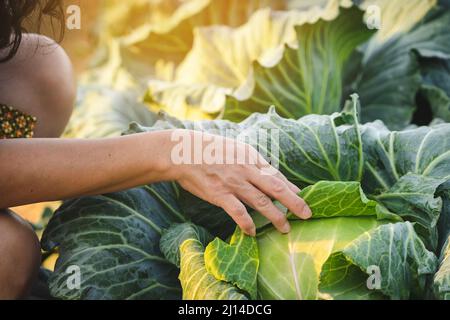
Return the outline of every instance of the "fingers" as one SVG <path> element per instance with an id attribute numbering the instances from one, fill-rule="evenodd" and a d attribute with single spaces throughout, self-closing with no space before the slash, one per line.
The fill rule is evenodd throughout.
<path id="1" fill-rule="evenodd" d="M 246 208 L 242 202 L 233 196 L 222 197 L 221 203 L 218 203 L 218 205 L 225 210 L 241 229 L 245 234 L 252 236 L 256 236 L 256 228 L 254 223 L 252 219 L 248 213 Z"/>
<path id="2" fill-rule="evenodd" d="M 239 193 L 239 198 L 264 216 L 282 233 L 290 233 L 290 226 L 286 217 L 273 203 L 271 199 L 266 195 L 252 185 L 250 184 L 246 184 Z"/>
<path id="3" fill-rule="evenodd" d="M 261 174 L 268 173 L 269 173 L 269 175 L 275 176 L 286 183 L 289 189 L 293 192 L 297 194 L 301 191 L 298 187 L 289 181 L 287 179 L 283 174 L 273 167 L 260 155 L 259 155 L 257 159 L 257 167 L 262 170 Z"/>
<path id="4" fill-rule="evenodd" d="M 293 213 L 297 216 L 302 219 L 308 219 L 312 216 L 312 212 L 303 199 L 300 198 L 297 194 L 297 192 L 295 192 L 281 179 L 276 176 L 271 176 L 263 175 L 253 172 L 250 177 L 250 182 L 261 191 L 274 199 L 278 200 L 282 204 L 286 207 Z"/>
<path id="5" fill-rule="evenodd" d="M 279 172 L 276 174 L 276 178 L 277 177 L 286 183 L 289 189 L 293 192 L 298 195 L 301 191 L 296 185 L 287 180 L 287 179 L 284 175 Z"/>

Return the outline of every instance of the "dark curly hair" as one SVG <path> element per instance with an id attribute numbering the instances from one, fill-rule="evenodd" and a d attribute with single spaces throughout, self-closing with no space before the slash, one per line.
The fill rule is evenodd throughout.
<path id="1" fill-rule="evenodd" d="M 59 40 L 62 39 L 64 32 L 64 19 L 63 0 L 0 0 L 0 63 L 7 61 L 14 57 L 18 50 L 22 39 L 22 34 L 28 31 L 26 25 L 34 29 L 33 31 L 39 33 L 42 20 L 45 16 L 51 18 L 52 28 L 55 21 L 59 23 Z"/>

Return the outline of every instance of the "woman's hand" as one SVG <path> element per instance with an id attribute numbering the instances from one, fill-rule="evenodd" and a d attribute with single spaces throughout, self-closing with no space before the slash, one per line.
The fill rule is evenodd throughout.
<path id="1" fill-rule="evenodd" d="M 242 229 L 245 233 L 254 236 L 256 232 L 255 226 L 245 207 L 244 203 L 256 210 L 269 219 L 280 232 L 287 234 L 290 230 L 290 225 L 285 215 L 273 204 L 272 199 L 277 200 L 301 219 L 309 219 L 312 214 L 305 201 L 298 196 L 300 189 L 290 182 L 277 170 L 269 165 L 261 155 L 251 146 L 234 140 L 193 131 L 177 130 L 176 136 L 190 139 L 191 142 L 183 146 L 179 145 L 173 149 L 171 171 L 170 175 L 174 180 L 178 181 L 183 188 L 202 199 L 224 209 Z M 180 150 L 182 155 L 184 161 L 180 161 Z"/>

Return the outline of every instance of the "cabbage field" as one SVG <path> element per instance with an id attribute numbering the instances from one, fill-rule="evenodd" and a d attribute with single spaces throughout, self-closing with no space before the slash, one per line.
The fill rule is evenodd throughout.
<path id="1" fill-rule="evenodd" d="M 300 220 L 284 208 L 293 228 L 289 234 L 283 236 L 260 213 L 252 212 L 257 228 L 257 237 L 246 236 L 223 210 L 198 199 L 174 182 L 158 183 L 116 193 L 65 201 L 49 221 L 41 240 L 44 251 L 59 254 L 55 268 L 47 278 L 51 296 L 61 299 L 135 299 L 240 300 L 441 299 L 450 300 L 450 2 L 434 0 L 137 0 L 128 1 L 105 0 L 102 4 L 94 32 L 98 44 L 89 68 L 80 75 L 77 106 L 65 134 L 69 137 L 98 138 L 175 128 L 196 130 L 219 135 L 250 135 L 262 130 L 279 130 L 278 153 L 266 155 L 277 158 L 280 170 L 290 181 L 302 189 L 300 195 L 312 209 L 313 217 L 307 221 Z M 82 276 L 79 290 L 67 285 L 70 266 L 79 266 Z"/>

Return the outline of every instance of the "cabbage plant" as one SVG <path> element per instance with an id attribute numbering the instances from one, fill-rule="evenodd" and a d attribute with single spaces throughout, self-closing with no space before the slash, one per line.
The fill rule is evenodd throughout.
<path id="1" fill-rule="evenodd" d="M 107 0 L 99 26 L 99 49 L 91 69 L 81 77 L 78 104 L 66 134 L 72 137 L 101 137 L 177 128 L 196 130 L 236 138 L 251 136 L 262 130 L 279 130 L 279 154 L 258 145 L 290 181 L 303 189 L 301 193 L 312 209 L 313 219 L 301 222 L 285 211 L 292 223 L 292 233 L 282 236 L 257 212 L 252 213 L 258 227 L 257 238 L 246 237 L 224 211 L 195 197 L 173 182 L 158 183 L 116 193 L 68 200 L 58 209 L 44 232 L 41 243 L 46 252 L 58 251 L 59 257 L 49 281 L 52 296 L 64 299 L 450 299 L 450 124 L 443 121 L 450 121 L 450 14 L 448 0 L 436 0 L 319 0 L 229 0 L 132 0 L 125 5 L 115 0 Z M 68 267 L 79 266 L 82 275 L 80 290 L 70 290 Z M 373 17 L 373 8 L 380 9 L 382 28 Z M 345 101 L 352 92 L 358 93 L 349 104 Z"/>
<path id="2" fill-rule="evenodd" d="M 442 124 L 399 131 L 390 131 L 379 121 L 363 125 L 359 124 L 357 95 L 344 111 L 330 115 L 309 115 L 296 120 L 280 117 L 273 108 L 266 114 L 255 114 L 239 124 L 223 120 L 181 121 L 164 115 L 152 128 L 133 124 L 128 133 L 175 128 L 184 128 L 220 134 L 250 134 L 261 129 L 279 129 L 279 167 L 288 179 L 303 189 L 301 194 L 312 208 L 314 218 L 310 221 L 297 221 L 287 212 L 294 228 L 288 236 L 279 235 L 258 213 L 252 213 L 258 224 L 258 237 L 254 239 L 243 235 L 224 211 L 193 196 L 174 183 L 161 183 L 107 195 L 68 200 L 54 215 L 44 233 L 42 240 L 43 248 L 48 251 L 58 248 L 60 256 L 49 282 L 53 296 L 65 299 L 176 299 L 180 298 L 193 299 L 371 299 L 448 298 L 449 278 L 448 266 L 450 165 L 450 124 Z M 68 278 L 67 267 L 79 265 L 82 276 L 80 290 L 70 290 L 66 285 Z"/>

